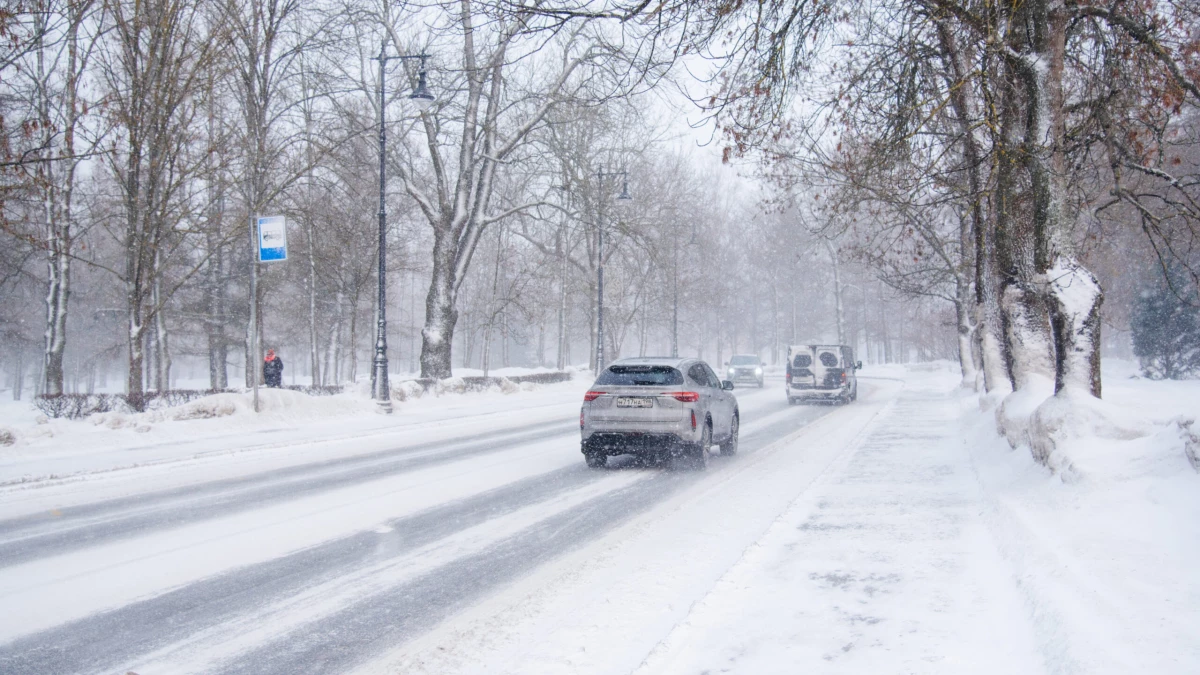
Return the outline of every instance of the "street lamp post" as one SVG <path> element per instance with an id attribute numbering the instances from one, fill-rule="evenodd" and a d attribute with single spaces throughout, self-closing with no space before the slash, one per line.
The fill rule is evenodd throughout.
<path id="1" fill-rule="evenodd" d="M 631 200 L 628 190 L 627 172 L 623 170 L 611 172 L 597 170 L 596 174 L 599 190 L 597 228 L 597 332 L 596 355 L 596 373 L 599 374 L 604 369 L 603 322 L 603 273 L 604 269 L 603 246 L 603 205 L 605 200 L 604 179 L 622 177 L 622 192 L 616 199 L 623 200 Z"/>
<path id="2" fill-rule="evenodd" d="M 386 173 L 385 78 L 387 61 L 420 59 L 417 87 L 409 97 L 423 113 L 433 104 L 434 98 L 427 88 L 425 64 L 429 54 L 388 56 L 386 52 L 387 38 L 382 41 L 379 57 L 371 59 L 379 61 L 379 162 L 380 188 L 379 192 L 377 329 L 372 376 L 372 394 L 381 412 L 391 413 L 390 390 L 388 379 L 388 368 L 386 326 L 386 204 L 385 197 Z"/>

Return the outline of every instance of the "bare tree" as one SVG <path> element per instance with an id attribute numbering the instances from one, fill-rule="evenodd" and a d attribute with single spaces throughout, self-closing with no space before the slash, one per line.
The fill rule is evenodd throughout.
<path id="1" fill-rule="evenodd" d="M 172 0 L 110 4 L 110 33 L 101 55 L 102 76 L 108 97 L 113 141 L 105 162 L 116 180 L 122 224 L 114 231 L 124 250 L 123 270 L 115 270 L 125 285 L 128 327 L 128 368 L 127 391 L 132 397 L 143 393 L 144 335 L 175 289 L 155 291 L 161 263 L 170 257 L 169 247 L 179 240 L 174 231 L 185 217 L 189 180 L 197 170 L 197 160 L 191 154 L 193 126 L 206 68 L 219 45 L 203 23 L 202 11 L 189 3 Z"/>

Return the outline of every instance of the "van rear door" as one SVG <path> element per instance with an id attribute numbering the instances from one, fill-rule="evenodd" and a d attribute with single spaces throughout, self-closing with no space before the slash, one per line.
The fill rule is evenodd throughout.
<path id="1" fill-rule="evenodd" d="M 816 383 L 812 351 L 805 347 L 794 347 L 789 350 L 789 360 L 788 365 L 789 383 L 792 388 L 803 389 L 809 389 L 814 387 Z"/>
<path id="2" fill-rule="evenodd" d="M 814 357 L 813 370 L 815 382 L 814 383 L 817 388 L 835 389 L 841 387 L 844 381 L 845 370 L 841 359 L 840 346 L 816 346 L 814 350 Z"/>

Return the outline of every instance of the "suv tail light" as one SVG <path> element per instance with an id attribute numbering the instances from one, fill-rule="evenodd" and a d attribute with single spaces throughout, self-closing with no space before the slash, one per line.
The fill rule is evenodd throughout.
<path id="1" fill-rule="evenodd" d="M 691 412 L 691 426 L 694 431 L 697 427 L 697 420 L 696 415 L 693 409 Z"/>
<path id="2" fill-rule="evenodd" d="M 786 381 L 789 385 L 792 381 L 793 376 L 791 371 L 789 370 L 786 374 Z"/>
<path id="3" fill-rule="evenodd" d="M 587 402 L 593 401 L 599 397 L 606 394 L 606 392 L 600 391 L 587 391 L 584 397 L 584 401 Z"/>
<path id="4" fill-rule="evenodd" d="M 582 408 L 581 407 L 580 418 L 580 426 L 581 430 L 584 428 L 585 424 L 584 412 Z"/>
<path id="5" fill-rule="evenodd" d="M 696 392 L 684 392 L 665 392 L 661 395 L 670 396 L 681 402 L 690 403 L 699 401 L 699 394 Z"/>
<path id="6" fill-rule="evenodd" d="M 843 371 L 841 374 L 841 378 L 842 382 L 846 382 L 847 380 L 847 376 L 845 372 Z"/>

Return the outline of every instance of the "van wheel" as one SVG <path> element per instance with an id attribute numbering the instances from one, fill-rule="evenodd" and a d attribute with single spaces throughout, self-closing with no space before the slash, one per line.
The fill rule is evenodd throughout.
<path id="1" fill-rule="evenodd" d="M 738 435 L 740 423 L 739 416 L 736 412 L 731 421 L 731 432 L 729 437 L 720 449 L 723 456 L 730 456 L 737 453 L 738 445 Z"/>

